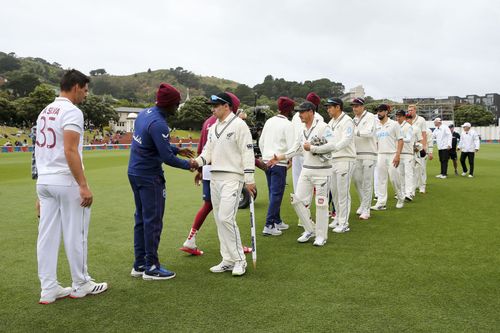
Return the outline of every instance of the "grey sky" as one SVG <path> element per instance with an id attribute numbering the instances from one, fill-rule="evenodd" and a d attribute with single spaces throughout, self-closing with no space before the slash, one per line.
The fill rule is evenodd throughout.
<path id="1" fill-rule="evenodd" d="M 269 74 L 289 80 L 301 81 L 326 77 L 343 83 L 347 89 L 359 84 L 363 85 L 367 94 L 379 98 L 481 94 L 500 91 L 500 2 L 481 0 L 469 1 L 433 0 L 322 1 L 308 0 L 276 1 L 268 0 L 238 1 L 234 0 L 122 1 L 89 0 L 85 1 L 2 1 L 0 15 L 0 51 L 14 52 L 19 56 L 39 57 L 87 72 L 97 68 L 105 68 L 108 73 L 119 75 L 180 66 L 199 74 L 226 78 L 253 86 Z"/>

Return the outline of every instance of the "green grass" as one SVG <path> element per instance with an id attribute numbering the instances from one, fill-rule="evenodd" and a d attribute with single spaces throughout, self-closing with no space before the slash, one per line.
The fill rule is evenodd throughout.
<path id="1" fill-rule="evenodd" d="M 472 179 L 452 176 L 446 180 L 434 179 L 439 163 L 435 160 L 429 164 L 428 194 L 419 196 L 402 210 L 396 210 L 394 200 L 389 201 L 389 211 L 373 213 L 371 221 L 361 222 L 351 215 L 351 232 L 339 235 L 329 232 L 329 243 L 323 249 L 295 242 L 301 231 L 296 225 L 296 217 L 286 196 L 283 205 L 283 219 L 292 226 L 282 237 L 270 238 L 260 236 L 266 213 L 266 186 L 262 171 L 257 173 L 259 193 L 256 203 L 258 258 L 257 271 L 250 266 L 245 276 L 235 279 L 229 274 L 213 274 L 207 269 L 220 261 L 214 219 L 209 217 L 196 241 L 206 254 L 200 257 L 190 257 L 178 250 L 188 233 L 194 216 L 201 203 L 201 190 L 193 185 L 193 175 L 184 171 L 167 168 L 167 210 L 160 248 L 160 260 L 178 274 L 174 280 L 149 282 L 129 277 L 133 256 L 132 235 L 134 206 L 126 174 L 128 151 L 96 151 L 85 153 L 86 172 L 95 196 L 89 238 L 89 272 L 99 281 L 107 281 L 111 287 L 105 294 L 77 300 L 65 299 L 48 306 L 38 305 L 39 291 L 36 258 L 37 221 L 34 210 L 35 184 L 30 178 L 30 153 L 0 154 L 0 252 L 2 257 L 0 268 L 0 332 L 29 331 L 137 332 L 141 331 L 244 332 L 305 332 L 500 332 L 500 226 L 497 205 L 500 181 L 498 177 L 500 146 L 484 144 L 477 158 L 476 177 Z M 239 210 L 238 219 L 244 242 L 249 243 L 249 210 Z M 61 248 L 58 279 L 65 285 L 70 284 L 67 260 Z M 357 197 L 353 197 L 353 211 L 357 206 Z"/>

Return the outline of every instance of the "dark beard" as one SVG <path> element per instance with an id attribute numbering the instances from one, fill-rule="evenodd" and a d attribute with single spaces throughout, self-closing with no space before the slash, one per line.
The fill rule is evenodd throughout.
<path id="1" fill-rule="evenodd" d="M 383 120 L 385 117 L 386 116 L 377 115 L 377 116 L 379 120 Z"/>

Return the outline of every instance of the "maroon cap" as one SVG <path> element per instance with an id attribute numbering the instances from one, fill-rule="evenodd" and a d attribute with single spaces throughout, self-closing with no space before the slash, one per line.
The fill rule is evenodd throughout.
<path id="1" fill-rule="evenodd" d="M 166 107 L 174 105 L 178 105 L 180 103 L 181 97 L 180 93 L 177 89 L 170 85 L 166 83 L 161 83 L 157 92 L 156 101 L 156 105 L 159 107 Z"/>
<path id="2" fill-rule="evenodd" d="M 306 100 L 312 103 L 317 107 L 320 105 L 321 101 L 320 97 L 316 94 L 317 93 L 312 92 L 307 95 Z"/>
<path id="3" fill-rule="evenodd" d="M 294 108 L 295 104 L 295 102 L 291 99 L 287 97 L 279 97 L 278 102 L 277 100 L 278 105 L 278 109 L 283 112 L 288 113 L 292 112 Z"/>
<path id="4" fill-rule="evenodd" d="M 230 96 L 232 104 L 231 108 L 233 113 L 237 113 L 238 109 L 240 105 L 240 101 L 238 97 L 234 94 L 230 92 L 226 92 L 226 94 Z"/>

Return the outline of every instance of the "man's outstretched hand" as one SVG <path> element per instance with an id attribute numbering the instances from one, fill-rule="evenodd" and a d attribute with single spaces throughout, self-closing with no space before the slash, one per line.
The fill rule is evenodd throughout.
<path id="1" fill-rule="evenodd" d="M 178 154 L 184 157 L 190 158 L 194 158 L 195 156 L 195 152 L 187 148 L 180 148 L 178 152 Z"/>

